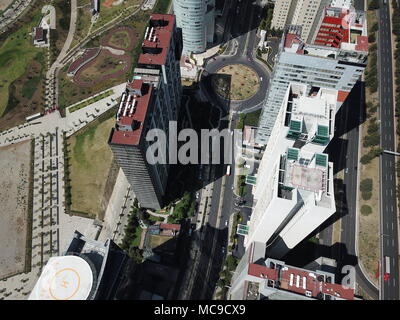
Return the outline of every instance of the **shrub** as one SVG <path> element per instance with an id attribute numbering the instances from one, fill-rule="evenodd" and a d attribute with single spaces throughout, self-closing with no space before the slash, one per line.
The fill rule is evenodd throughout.
<path id="1" fill-rule="evenodd" d="M 373 184 L 373 180 L 370 178 L 369 178 L 362 180 L 360 183 L 360 191 L 363 192 L 371 192 L 372 190 Z"/>
<path id="2" fill-rule="evenodd" d="M 376 40 L 375 33 L 371 33 L 368 37 L 368 42 L 370 43 L 374 43 Z"/>
<path id="3" fill-rule="evenodd" d="M 368 216 L 368 215 L 372 213 L 372 208 L 368 205 L 362 205 L 361 210 L 362 215 Z"/>
<path id="4" fill-rule="evenodd" d="M 361 195 L 363 200 L 370 200 L 372 196 L 372 192 L 362 192 Z"/>

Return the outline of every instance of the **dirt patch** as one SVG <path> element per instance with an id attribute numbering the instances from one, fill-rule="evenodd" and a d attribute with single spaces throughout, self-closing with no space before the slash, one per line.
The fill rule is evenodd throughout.
<path id="1" fill-rule="evenodd" d="M 111 8 L 114 1 L 115 0 L 107 0 L 102 4 L 104 7 Z"/>
<path id="2" fill-rule="evenodd" d="M 0 258 L 0 279 L 5 278 L 23 272 L 25 268 L 25 256 L 26 252 L 29 199 L 29 181 L 31 174 L 31 140 L 0 148 L 0 166 L 2 170 L 0 177 L 0 240 L 2 247 Z"/>
<path id="3" fill-rule="evenodd" d="M 253 69 L 241 64 L 235 64 L 226 66 L 217 71 L 217 72 L 212 78 L 213 87 L 217 94 L 228 99 L 233 100 L 243 100 L 248 99 L 258 92 L 260 86 L 259 82 L 259 78 L 257 74 Z"/>
<path id="4" fill-rule="evenodd" d="M 102 49 L 99 55 L 93 60 L 89 62 L 79 70 L 76 74 L 73 79 L 76 84 L 82 87 L 91 87 L 103 81 L 111 78 L 115 78 L 123 75 L 130 70 L 131 66 L 131 55 L 125 55 L 119 56 L 111 54 L 109 50 Z"/>
<path id="5" fill-rule="evenodd" d="M 0 11 L 4 11 L 9 5 L 11 5 L 14 0 L 0 0 Z"/>

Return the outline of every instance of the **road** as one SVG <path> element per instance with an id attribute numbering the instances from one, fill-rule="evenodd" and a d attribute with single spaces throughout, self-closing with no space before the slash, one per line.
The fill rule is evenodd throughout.
<path id="1" fill-rule="evenodd" d="M 398 234 L 396 192 L 396 174 L 395 170 L 396 160 L 394 155 L 383 153 L 380 157 L 380 187 L 381 219 L 380 228 L 381 266 L 380 270 L 381 274 L 381 282 L 380 299 L 385 300 L 398 300 L 399 297 Z M 385 6 L 380 0 L 379 18 L 378 60 L 380 111 L 380 116 L 381 148 L 392 151 L 396 150 L 395 140 L 393 90 L 392 55 L 390 19 L 389 3 Z M 390 257 L 390 275 L 388 280 L 384 280 L 383 276 L 386 268 L 384 256 Z"/>
<path id="2" fill-rule="evenodd" d="M 239 113 L 231 111 L 244 111 L 249 108 L 259 105 L 260 107 L 265 97 L 269 75 L 266 68 L 254 60 L 253 56 L 257 38 L 255 29 L 248 32 L 257 21 L 252 20 L 258 17 L 258 0 L 255 4 L 245 1 L 234 1 L 231 6 L 231 10 L 236 16 L 230 16 L 225 27 L 231 32 L 238 44 L 235 56 L 221 56 L 207 61 L 202 82 L 200 87 L 207 99 L 218 105 L 221 110 L 221 119 L 218 129 L 235 128 Z M 226 164 L 215 165 L 212 171 L 214 175 L 213 179 L 214 183 L 211 201 L 210 213 L 207 224 L 203 231 L 201 249 L 198 268 L 188 298 L 195 300 L 212 299 L 215 289 L 215 285 L 222 267 L 225 257 L 228 244 L 228 225 L 230 216 L 235 210 L 233 202 L 235 196 L 233 192 L 235 169 L 234 163 L 231 167 L 231 175 L 226 176 Z M 250 99 L 238 103 L 234 103 L 218 98 L 211 87 L 210 81 L 204 79 L 222 67 L 234 63 L 242 63 L 254 69 L 262 79 L 259 92 Z M 239 3 L 240 9 L 237 15 L 235 7 Z M 239 251 L 244 251 L 241 244 Z M 250 19 L 240 19 L 244 16 Z M 245 212 L 250 215 L 249 209 Z M 227 38 L 232 38 L 228 33 Z M 236 20 L 241 22 L 235 24 Z"/>

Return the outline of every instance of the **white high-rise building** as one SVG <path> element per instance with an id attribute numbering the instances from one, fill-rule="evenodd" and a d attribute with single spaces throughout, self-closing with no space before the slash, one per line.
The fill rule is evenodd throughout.
<path id="1" fill-rule="evenodd" d="M 254 212 L 258 217 L 251 217 L 248 234 L 245 240 L 245 246 L 254 241 L 267 243 L 268 254 L 278 258 L 283 256 L 292 249 L 332 215 L 336 212 L 333 184 L 333 163 L 329 162 L 327 154 L 309 152 L 296 148 L 287 148 L 286 152 L 275 157 L 276 161 L 269 169 L 268 179 L 263 187 L 264 193 L 257 203 Z"/>
<path id="2" fill-rule="evenodd" d="M 305 83 L 309 89 L 314 86 L 334 89 L 338 90 L 337 109 L 342 105 L 355 84 L 360 78 L 366 66 L 368 50 L 368 39 L 366 33 L 366 25 L 360 30 L 348 39 L 344 39 L 339 48 L 307 44 L 301 40 L 301 35 L 302 31 L 300 26 L 289 26 L 283 35 L 279 50 L 275 60 L 274 70 L 271 77 L 268 90 L 260 118 L 256 139 L 256 143 L 260 145 L 265 145 L 267 144 L 278 113 L 287 89 L 290 82 Z"/>
<path id="3" fill-rule="evenodd" d="M 183 47 L 183 55 L 188 55 L 191 53 L 201 53 L 205 51 L 207 46 L 207 42 L 213 42 L 214 35 L 215 15 L 215 0 L 173 0 L 173 6 L 177 21 L 177 26 L 182 29 Z"/>
<path id="4" fill-rule="evenodd" d="M 307 85 L 291 83 L 288 88 L 273 130 L 271 142 L 267 146 L 257 174 L 257 182 L 254 192 L 256 204 L 250 220 L 248 234 L 245 238 L 245 247 L 254 241 L 267 243 L 270 254 L 277 256 L 282 256 L 289 250 L 293 248 L 327 219 L 336 211 L 335 207 L 333 185 L 333 164 L 328 161 L 328 155 L 322 153 L 334 136 L 334 124 L 338 94 L 337 90 L 315 87 L 308 89 Z"/>

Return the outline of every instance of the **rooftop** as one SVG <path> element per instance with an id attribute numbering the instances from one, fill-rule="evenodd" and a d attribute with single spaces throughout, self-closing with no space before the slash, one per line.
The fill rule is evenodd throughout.
<path id="1" fill-rule="evenodd" d="M 175 20 L 175 16 L 168 14 L 152 14 L 150 18 L 149 25 L 146 29 L 144 39 L 142 45 L 142 53 L 139 57 L 138 62 L 139 64 L 162 65 L 166 64 L 166 59 L 167 55 L 171 42 Z"/>
<path id="2" fill-rule="evenodd" d="M 144 122 L 146 118 L 148 108 L 150 104 L 152 95 L 154 88 L 152 84 L 145 83 L 141 80 L 133 80 L 132 82 L 128 82 L 126 90 L 122 95 L 116 117 L 117 117 L 116 127 L 112 131 L 110 139 L 110 144 L 133 145 L 139 145 L 143 129 Z"/>
<path id="3" fill-rule="evenodd" d="M 93 283 L 93 275 L 91 267 L 83 258 L 69 254 L 69 256 L 55 257 L 50 258 L 43 270 L 28 300 L 84 300 L 88 298 L 92 289 Z"/>
<path id="4" fill-rule="evenodd" d="M 317 271 L 313 271 L 286 265 L 284 262 L 273 259 L 268 259 L 262 264 L 249 263 L 247 271 L 248 275 L 260 278 L 260 281 L 267 280 L 265 287 L 269 293 L 280 290 L 303 296 L 310 298 L 327 300 L 330 299 L 337 299 L 354 300 L 354 289 L 333 283 L 335 279 L 333 274 L 327 272 Z"/>
<path id="5" fill-rule="evenodd" d="M 359 51 L 368 52 L 368 42 L 367 19 L 364 11 L 357 10 L 350 6 L 342 3 L 347 1 L 337 1 L 337 3 L 333 2 L 330 7 L 325 8 L 324 17 L 316 39 L 315 44 L 326 46 L 332 46 L 346 50 L 353 51 Z"/>
<path id="6" fill-rule="evenodd" d="M 310 90 L 307 90 L 307 86 L 304 84 L 291 83 L 288 89 L 289 93 L 286 111 L 286 116 L 285 125 L 290 128 L 287 137 L 291 139 L 302 139 L 306 142 L 312 142 L 324 145 L 328 143 L 333 136 L 334 118 L 338 93 L 336 90 L 314 87 Z M 322 130 L 324 134 L 321 136 Z"/>

